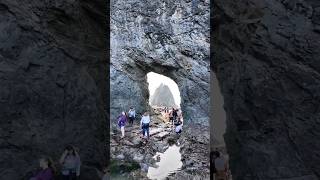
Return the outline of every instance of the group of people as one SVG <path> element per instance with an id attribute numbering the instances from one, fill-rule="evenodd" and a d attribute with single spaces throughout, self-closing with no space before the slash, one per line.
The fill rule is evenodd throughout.
<path id="1" fill-rule="evenodd" d="M 165 118 L 168 118 L 169 122 L 173 125 L 175 126 L 175 132 L 179 134 L 182 132 L 183 119 L 182 112 L 182 111 L 176 108 L 172 107 L 170 111 L 168 107 L 164 107 L 162 111 Z"/>
<path id="2" fill-rule="evenodd" d="M 79 177 L 80 173 L 80 168 L 81 164 L 80 157 L 78 153 L 74 147 L 69 145 L 65 149 L 59 161 L 59 162 L 61 166 L 61 179 L 66 180 L 75 180 Z M 36 173 L 30 180 L 53 180 L 57 173 L 55 166 L 51 158 L 49 157 L 44 157 L 39 160 L 39 163 L 41 170 Z"/>
<path id="3" fill-rule="evenodd" d="M 180 110 L 173 108 L 170 110 L 166 107 L 161 111 L 167 115 L 164 116 L 167 116 L 172 124 L 173 125 L 175 126 L 175 132 L 179 134 L 182 132 L 183 119 L 181 110 Z M 118 125 L 120 129 L 121 133 L 121 138 L 125 138 L 125 128 L 128 121 L 132 125 L 136 118 L 136 112 L 134 108 L 135 107 L 130 107 L 129 111 L 127 112 L 123 111 L 117 119 Z M 142 131 L 142 136 L 147 139 L 149 139 L 149 130 L 151 119 L 149 113 L 150 112 L 144 112 L 142 116 L 141 117 L 140 124 Z"/>
<path id="4" fill-rule="evenodd" d="M 35 173 L 34 174 L 30 179 L 31 180 L 53 180 L 58 178 L 56 177 L 60 177 L 57 179 L 66 180 L 78 180 L 80 175 L 80 170 L 81 164 L 80 157 L 75 147 L 68 145 L 64 150 L 64 151 L 59 160 L 59 166 L 61 166 L 61 169 L 59 174 L 58 172 L 55 165 L 53 161 L 50 157 L 44 157 L 39 159 L 40 170 Z M 105 166 L 104 170 L 104 175 L 102 175 L 102 180 L 107 180 L 108 178 L 108 170 Z"/>
<path id="5" fill-rule="evenodd" d="M 217 150 L 210 152 L 211 167 L 210 172 L 213 174 L 214 180 L 229 180 L 230 173 L 229 172 L 228 164 L 226 159 L 223 155 L 222 153 Z"/>
<path id="6" fill-rule="evenodd" d="M 131 106 L 128 112 L 124 112 L 124 110 L 118 118 L 118 125 L 121 131 L 121 138 L 124 138 L 125 136 L 125 127 L 128 121 L 132 126 L 136 118 L 136 113 L 134 108 L 132 107 Z M 148 112 L 145 112 L 142 116 L 141 118 L 140 125 L 142 129 L 142 135 L 148 139 L 149 139 L 149 127 L 151 120 L 150 116 Z"/>
<path id="7" fill-rule="evenodd" d="M 174 121 L 181 121 L 181 122 L 183 121 L 182 112 L 182 111 L 177 108 L 172 107 L 170 110 L 168 107 L 163 107 L 165 108 L 161 108 L 161 111 L 164 117 L 168 120 L 173 124 L 176 122 Z"/>

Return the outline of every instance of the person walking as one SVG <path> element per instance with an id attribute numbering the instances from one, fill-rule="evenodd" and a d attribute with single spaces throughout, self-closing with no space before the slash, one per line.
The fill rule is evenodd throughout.
<path id="1" fill-rule="evenodd" d="M 192 9 L 191 10 L 193 14 L 197 14 L 199 12 L 198 8 L 199 0 L 192 0 Z"/>
<path id="2" fill-rule="evenodd" d="M 177 121 L 178 113 L 178 109 L 173 109 L 173 119 L 175 123 Z"/>
<path id="3" fill-rule="evenodd" d="M 182 127 L 183 125 L 181 121 L 179 121 L 174 125 L 176 125 L 175 130 L 175 131 L 177 134 L 181 134 L 182 130 Z"/>
<path id="4" fill-rule="evenodd" d="M 44 157 L 39 160 L 39 162 L 41 170 L 33 177 L 29 180 L 54 180 L 54 178 L 55 168 L 52 159 L 48 157 Z"/>
<path id="5" fill-rule="evenodd" d="M 164 116 L 165 121 L 169 121 L 169 114 L 168 107 L 165 107 L 164 113 L 163 118 Z"/>
<path id="6" fill-rule="evenodd" d="M 148 112 L 145 112 L 142 117 L 141 120 L 140 124 L 141 124 L 142 129 L 142 133 L 145 138 L 145 134 L 147 134 L 147 139 L 149 139 L 149 125 L 151 120 Z"/>
<path id="7" fill-rule="evenodd" d="M 182 116 L 182 110 L 181 109 L 177 109 L 177 116 L 179 120 Z"/>
<path id="8" fill-rule="evenodd" d="M 63 180 L 78 180 L 78 179 L 80 175 L 80 168 L 81 164 L 80 157 L 78 153 L 74 147 L 70 145 L 68 145 L 65 149 L 60 159 L 60 163 L 62 166 L 62 172 L 61 170 Z"/>
<path id="9" fill-rule="evenodd" d="M 172 108 L 169 112 L 169 119 L 172 125 L 174 124 L 174 118 L 173 114 L 174 112 L 174 108 Z"/>
<path id="10" fill-rule="evenodd" d="M 130 107 L 130 109 L 128 113 L 129 118 L 129 122 L 132 126 L 135 119 L 136 115 L 135 109 L 132 107 Z"/>
<path id="11" fill-rule="evenodd" d="M 118 117 L 118 125 L 121 131 L 121 138 L 124 138 L 125 136 L 125 126 L 127 121 L 127 117 L 125 112 L 121 112 L 123 113 Z"/>
<path id="12" fill-rule="evenodd" d="M 218 151 L 215 151 L 215 158 L 214 162 L 215 172 L 215 180 L 225 180 L 229 179 L 227 177 L 228 170 L 227 163 L 225 159 L 222 154 Z"/>
<path id="13" fill-rule="evenodd" d="M 216 170 L 215 165 L 216 151 L 211 151 L 210 154 L 210 180 L 215 180 L 215 178 Z"/>
<path id="14" fill-rule="evenodd" d="M 108 167 L 104 167 L 103 172 L 104 173 L 102 179 L 103 180 L 110 180 L 110 172 Z"/>

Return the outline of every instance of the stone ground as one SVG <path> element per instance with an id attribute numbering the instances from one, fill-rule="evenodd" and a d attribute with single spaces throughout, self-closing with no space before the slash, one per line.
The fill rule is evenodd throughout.
<path id="1" fill-rule="evenodd" d="M 165 152 L 169 146 L 176 143 L 180 144 L 180 152 L 182 156 L 182 161 L 183 165 L 181 169 L 168 177 L 166 179 L 210 179 L 209 167 L 210 163 L 209 158 L 209 128 L 204 128 L 200 125 L 188 125 L 188 127 L 184 126 L 182 134 L 180 136 L 175 134 L 170 124 L 166 122 L 158 115 L 153 115 L 150 127 L 150 140 L 147 141 L 141 137 L 141 129 L 137 121 L 133 126 L 127 125 L 126 130 L 126 137 L 123 139 L 120 138 L 120 130 L 116 126 L 112 126 L 111 131 L 111 154 L 112 162 L 116 162 L 116 166 L 123 167 L 113 171 L 117 173 L 126 175 L 122 178 L 129 179 L 148 179 L 145 167 L 152 166 L 154 165 L 156 161 L 153 157 L 157 152 Z M 125 173 L 126 168 L 124 168 L 126 162 L 131 162 L 131 164 L 139 164 L 139 166 L 133 169 L 128 168 L 130 172 Z M 111 173 L 113 169 L 111 166 Z"/>

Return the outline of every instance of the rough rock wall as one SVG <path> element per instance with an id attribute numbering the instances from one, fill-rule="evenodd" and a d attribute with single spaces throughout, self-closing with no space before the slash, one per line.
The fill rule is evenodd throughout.
<path id="1" fill-rule="evenodd" d="M 105 140 L 106 124 L 104 109 L 106 105 L 107 86 L 106 41 L 103 37 L 105 33 L 105 17 L 106 5 L 103 0 L 84 1 L 60 0 L 52 1 L 46 0 L 42 1 L 34 0 L 0 0 L 0 7 L 0 131 L 0 179 L 14 180 L 26 178 L 28 172 L 39 166 L 38 158 L 43 155 L 51 156 L 54 160 L 58 160 L 65 145 L 71 143 L 78 147 L 82 162 L 82 179 L 97 179 L 92 168 L 102 164 L 106 158 Z M 88 173 L 91 177 L 87 177 Z"/>
<path id="2" fill-rule="evenodd" d="M 122 111 L 127 110 L 131 106 L 135 106 L 138 113 L 148 109 L 148 100 L 149 98 L 146 74 L 152 71 L 169 77 L 177 83 L 181 94 L 181 105 L 187 122 L 204 122 L 208 125 L 209 78 L 209 1 L 200 1 L 180 0 L 176 1 L 168 0 L 153 1 L 141 0 L 111 0 L 111 65 L 110 70 L 111 74 L 111 118 L 114 122 L 115 117 Z"/>
<path id="3" fill-rule="evenodd" d="M 234 179 L 262 180 L 279 179 L 289 179 L 294 178 L 303 180 L 320 179 L 320 131 L 320 90 L 320 64 L 319 60 L 320 54 L 320 2 L 316 0 L 248 0 L 235 1 L 231 0 L 215 0 L 214 28 L 214 62 L 213 67 L 219 80 L 224 97 L 227 116 L 227 127 L 226 142 L 231 161 L 231 166 Z"/>

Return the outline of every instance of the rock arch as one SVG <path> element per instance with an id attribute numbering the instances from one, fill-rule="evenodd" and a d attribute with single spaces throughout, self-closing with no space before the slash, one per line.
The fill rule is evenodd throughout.
<path id="1" fill-rule="evenodd" d="M 175 64 L 170 66 L 158 64 L 164 62 L 159 60 L 156 65 L 152 63 L 148 64 L 143 61 L 141 62 L 135 62 L 135 64 L 130 64 L 130 71 L 136 72 L 130 74 L 125 70 L 121 71 L 111 66 L 111 116 L 115 117 L 118 113 L 132 105 L 136 107 L 138 113 L 149 108 L 148 102 L 149 98 L 149 94 L 146 76 L 148 72 L 153 72 L 164 75 L 174 80 L 177 84 L 179 88 L 181 97 L 181 106 L 187 123 L 190 121 L 208 124 L 209 122 L 208 107 L 209 99 L 205 98 L 208 94 L 208 83 L 201 86 L 197 85 L 196 79 L 191 79 L 189 72 L 182 68 L 177 68 Z M 120 107 L 115 105 L 120 104 Z M 126 64 L 123 65 L 125 68 Z M 134 100 L 129 100 L 131 98 Z"/>
<path id="2" fill-rule="evenodd" d="M 207 1 L 203 1 L 199 2 L 199 7 L 202 11 L 202 14 L 190 16 L 192 6 L 192 2 L 178 1 L 170 1 L 142 2 L 136 3 L 119 0 L 111 3 L 111 62 L 110 73 L 111 77 L 110 81 L 111 85 L 111 114 L 112 120 L 124 108 L 130 106 L 127 101 L 131 98 L 135 99 L 133 105 L 138 107 L 138 111 L 148 107 L 147 101 L 149 97 L 146 82 L 146 74 L 152 71 L 166 76 L 174 80 L 178 85 L 181 95 L 181 106 L 184 112 L 187 122 L 202 122 L 209 126 L 209 82 L 210 78 L 209 71 L 209 24 L 207 24 L 209 16 L 209 5 Z M 144 14 L 144 9 L 148 9 L 147 14 Z M 196 17 L 198 23 L 194 23 Z"/>

